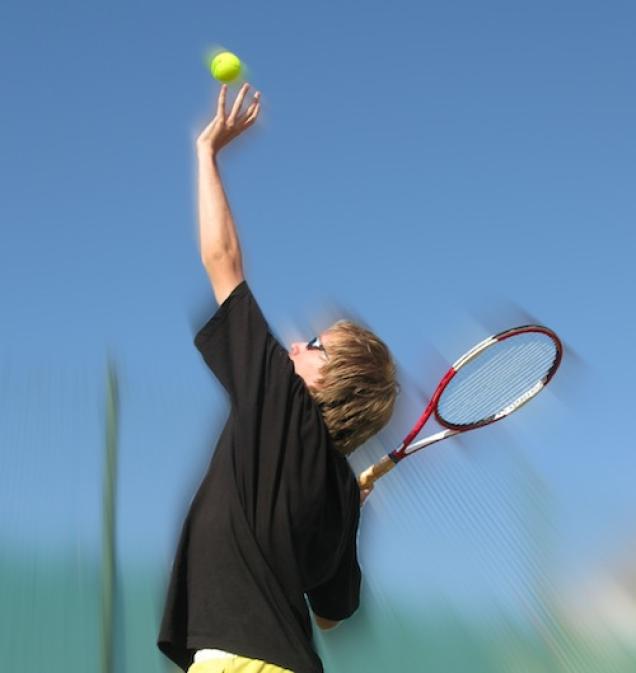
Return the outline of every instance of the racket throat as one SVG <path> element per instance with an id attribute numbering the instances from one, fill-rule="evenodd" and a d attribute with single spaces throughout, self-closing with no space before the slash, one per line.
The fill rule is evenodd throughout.
<path id="1" fill-rule="evenodd" d="M 398 448 L 390 452 L 387 456 L 389 460 L 396 464 L 400 461 L 404 454 L 404 444 L 401 444 Z"/>
<path id="2" fill-rule="evenodd" d="M 405 449 L 404 455 L 408 455 L 420 449 L 443 440 L 449 437 L 459 434 L 458 430 L 447 429 L 437 433 L 436 433 L 410 445 Z"/>

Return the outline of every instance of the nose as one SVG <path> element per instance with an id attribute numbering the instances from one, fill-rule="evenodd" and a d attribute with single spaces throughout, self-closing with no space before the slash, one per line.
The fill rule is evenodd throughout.
<path id="1" fill-rule="evenodd" d="M 293 342 L 291 345 L 291 351 L 290 351 L 293 356 L 295 356 L 299 353 L 302 348 L 303 344 L 299 342 Z"/>

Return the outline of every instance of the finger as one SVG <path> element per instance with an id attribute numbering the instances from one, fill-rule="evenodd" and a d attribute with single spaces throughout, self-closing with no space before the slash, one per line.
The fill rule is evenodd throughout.
<path id="1" fill-rule="evenodd" d="M 260 103 L 257 103 L 254 108 L 252 112 L 244 118 L 243 123 L 246 126 L 253 124 L 258 116 L 260 109 Z"/>
<path id="2" fill-rule="evenodd" d="M 260 101 L 260 92 L 256 92 L 253 97 L 253 99 L 251 103 L 243 115 L 242 120 L 247 119 L 254 111 L 254 110 Z"/>
<path id="3" fill-rule="evenodd" d="M 254 122 L 258 115 L 260 108 L 261 107 L 258 104 L 252 105 L 245 115 L 241 120 L 241 125 L 248 125 Z"/>
<path id="4" fill-rule="evenodd" d="M 249 87 L 249 83 L 245 83 L 241 88 L 234 103 L 232 110 L 227 120 L 228 124 L 233 124 L 237 117 L 246 94 Z"/>
<path id="5" fill-rule="evenodd" d="M 242 126 L 243 128 L 247 128 L 255 123 L 258 116 L 259 108 L 257 107 L 253 113 L 247 118 L 243 121 Z"/>
<path id="6" fill-rule="evenodd" d="M 227 91 L 227 85 L 223 84 L 220 91 L 218 99 L 217 110 L 217 116 L 222 119 L 225 117 L 225 106 Z"/>

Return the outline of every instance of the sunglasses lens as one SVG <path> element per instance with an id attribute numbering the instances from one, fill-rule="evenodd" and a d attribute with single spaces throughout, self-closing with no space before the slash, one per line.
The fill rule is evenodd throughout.
<path id="1" fill-rule="evenodd" d="M 324 354 L 323 358 L 328 359 L 327 353 L 320 340 L 320 337 L 314 337 L 307 343 L 306 348 L 308 350 L 318 350 Z"/>

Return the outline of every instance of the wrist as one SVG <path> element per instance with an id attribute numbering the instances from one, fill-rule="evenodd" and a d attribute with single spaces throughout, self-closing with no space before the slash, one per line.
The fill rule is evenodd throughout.
<path id="1" fill-rule="evenodd" d="M 210 162 L 215 163 L 217 159 L 218 151 L 216 151 L 206 144 L 197 144 L 196 149 L 197 160 L 200 162 Z"/>

